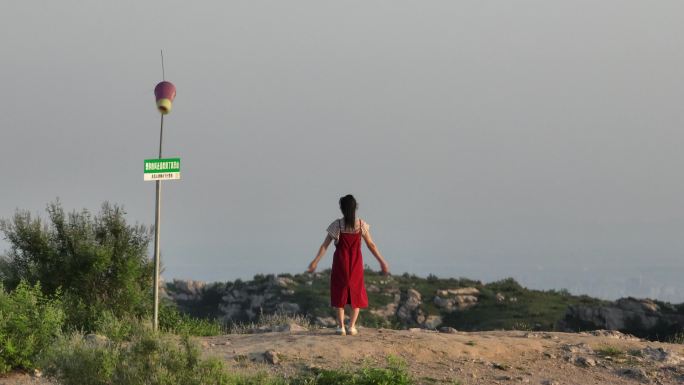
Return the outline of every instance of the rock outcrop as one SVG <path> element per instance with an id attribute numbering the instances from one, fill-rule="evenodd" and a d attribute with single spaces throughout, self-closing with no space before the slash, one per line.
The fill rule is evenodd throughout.
<path id="1" fill-rule="evenodd" d="M 478 289 L 473 287 L 462 288 L 441 290 L 437 290 L 436 294 L 433 299 L 433 303 L 444 312 L 449 313 L 456 311 L 464 310 L 474 306 L 478 303 L 478 297 L 480 293 Z"/>
<path id="2" fill-rule="evenodd" d="M 397 310 L 396 315 L 400 322 L 408 325 L 421 324 L 425 321 L 425 315 L 420 307 L 422 303 L 422 296 L 416 289 L 408 289 L 402 296 L 403 302 Z"/>
<path id="3" fill-rule="evenodd" d="M 199 301 L 202 297 L 204 288 L 206 287 L 206 283 L 202 281 L 190 280 L 181 280 L 175 279 L 170 283 L 163 285 L 160 294 L 164 297 L 169 298 L 176 302 L 183 301 Z"/>
<path id="4" fill-rule="evenodd" d="M 657 303 L 649 299 L 639 299 L 628 297 L 603 305 L 594 306 L 582 305 L 575 305 L 569 306 L 564 317 L 560 320 L 556 326 L 558 330 L 570 331 L 600 329 L 616 330 L 643 337 L 654 337 L 658 334 L 663 335 L 679 330 L 684 330 L 684 313 L 673 308 L 670 304 L 664 304 L 668 307 L 664 309 Z"/>

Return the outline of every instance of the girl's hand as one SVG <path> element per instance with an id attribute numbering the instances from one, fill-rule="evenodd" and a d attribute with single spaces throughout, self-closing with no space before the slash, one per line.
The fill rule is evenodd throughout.
<path id="1" fill-rule="evenodd" d="M 385 275 L 389 275 L 389 267 L 387 263 L 388 262 L 382 261 L 380 264 L 382 274 Z"/>
<path id="2" fill-rule="evenodd" d="M 317 263 L 313 262 L 311 262 L 307 270 L 308 273 L 312 273 L 316 270 L 317 266 Z"/>

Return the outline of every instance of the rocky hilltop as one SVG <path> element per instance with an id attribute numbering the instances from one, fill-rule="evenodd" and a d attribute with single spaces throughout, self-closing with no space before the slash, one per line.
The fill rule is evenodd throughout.
<path id="1" fill-rule="evenodd" d="M 512 384 L 563 385 L 612 384 L 684 384 L 684 345 L 646 341 L 614 331 L 601 331 L 577 333 L 508 331 L 466 332 L 447 330 L 442 333 L 425 329 L 394 330 L 362 328 L 358 336 L 336 336 L 332 329 L 321 328 L 309 330 L 207 337 L 200 340 L 206 354 L 220 357 L 236 372 L 265 371 L 285 378 L 299 372 L 363 366 L 382 367 L 388 364 L 388 358 L 404 362 L 416 384 L 475 385 Z"/>
<path id="2" fill-rule="evenodd" d="M 575 296 L 563 290 L 542 291 L 526 289 L 511 278 L 489 283 L 465 279 L 442 279 L 432 276 L 424 278 L 406 274 L 399 276 L 381 276 L 369 270 L 366 274 L 366 285 L 370 303 L 368 311 L 363 312 L 361 322 L 367 326 L 400 329 L 415 327 L 436 330 L 445 326 L 461 330 L 502 330 L 575 331 L 600 329 L 617 330 L 643 337 L 666 340 L 684 332 L 684 304 L 676 305 L 652 300 L 627 298 L 612 302 L 584 296 Z M 283 313 L 303 315 L 319 326 L 334 326 L 328 297 L 329 271 L 319 273 L 291 275 L 256 275 L 253 280 L 206 284 L 202 282 L 175 280 L 165 284 L 164 295 L 182 310 L 196 316 L 220 319 L 228 324 L 258 321 L 261 314 Z"/>
<path id="3" fill-rule="evenodd" d="M 652 339 L 658 339 L 662 337 L 684 335 L 684 304 L 674 305 L 649 299 L 638 299 L 629 297 L 601 305 L 586 305 L 578 304 L 569 306 L 564 316 L 558 323 L 556 329 L 561 330 L 589 330 L 600 329 L 617 330 Z"/>

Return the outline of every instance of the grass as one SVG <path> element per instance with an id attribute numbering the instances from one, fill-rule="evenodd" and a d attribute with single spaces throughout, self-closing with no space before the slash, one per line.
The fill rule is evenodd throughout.
<path id="1" fill-rule="evenodd" d="M 227 334 L 227 329 L 222 323 L 215 319 L 197 318 L 181 312 L 172 304 L 164 303 L 160 308 L 159 321 L 160 329 L 166 332 L 184 335 L 201 336 L 211 336 Z"/>
<path id="2" fill-rule="evenodd" d="M 304 376 L 290 383 L 297 385 L 411 385 L 415 383 L 407 371 L 405 362 L 396 356 L 387 356 L 387 367 L 383 368 L 373 367 L 365 365 L 357 371 L 345 370 L 321 370 L 312 377 Z"/>
<path id="3" fill-rule="evenodd" d="M 684 331 L 676 333 L 668 340 L 669 343 L 678 344 L 684 344 Z"/>
<path id="4" fill-rule="evenodd" d="M 231 334 L 245 334 L 254 333 L 256 330 L 263 329 L 273 330 L 275 327 L 284 325 L 293 324 L 293 323 L 306 328 L 311 329 L 315 327 L 306 316 L 297 314 L 292 314 L 281 312 L 274 312 L 276 313 L 269 314 L 261 313 L 257 322 L 239 323 L 235 323 L 230 326 L 228 330 Z"/>
<path id="5" fill-rule="evenodd" d="M 95 342 L 89 341 L 80 333 L 60 337 L 42 357 L 42 366 L 48 376 L 64 385 L 103 385 L 107 384 L 130 385 L 163 385 L 167 384 L 190 385 L 413 385 L 414 381 L 409 374 L 403 361 L 393 356 L 388 357 L 386 367 L 373 367 L 367 364 L 356 370 L 321 370 L 288 378 L 269 375 L 265 373 L 246 375 L 230 374 L 221 360 L 210 358 L 206 359 L 201 357 L 199 348 L 191 342 L 187 336 L 180 339 L 173 335 L 145 331 L 134 335 L 128 343 L 118 343 L 112 340 Z"/>
<path id="6" fill-rule="evenodd" d="M 595 348 L 595 353 L 599 356 L 604 358 L 606 357 L 617 358 L 622 357 L 625 355 L 625 351 L 617 347 L 611 346 L 603 346 L 596 349 Z"/>

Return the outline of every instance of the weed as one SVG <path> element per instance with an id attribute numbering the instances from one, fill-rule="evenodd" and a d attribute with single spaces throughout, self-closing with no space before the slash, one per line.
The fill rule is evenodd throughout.
<path id="1" fill-rule="evenodd" d="M 624 356 L 625 352 L 619 348 L 618 347 L 610 346 L 604 346 L 595 350 L 595 351 L 598 356 L 605 357 L 610 357 L 615 358 Z"/>

